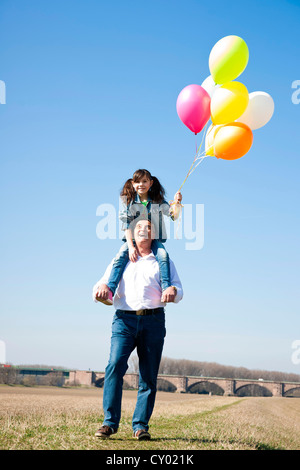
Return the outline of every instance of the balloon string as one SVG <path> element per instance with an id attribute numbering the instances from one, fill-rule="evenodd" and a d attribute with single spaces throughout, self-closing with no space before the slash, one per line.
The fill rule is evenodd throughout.
<path id="1" fill-rule="evenodd" d="M 177 192 L 180 192 L 183 186 L 187 180 L 190 175 L 196 168 L 208 155 L 205 155 L 206 151 L 200 152 L 204 139 L 205 132 L 207 127 L 208 123 L 206 123 L 199 148 L 197 148 L 197 138 L 196 141 L 196 153 L 194 159 L 184 180 Z M 180 227 L 182 220 L 182 211 L 183 205 L 179 203 L 179 204 L 174 202 L 175 201 L 170 201 L 171 211 L 175 212 L 175 208 L 171 207 L 177 205 L 177 209 L 180 204 L 180 213 L 179 216 L 177 220 L 178 220 L 176 231 L 176 237 L 178 240 L 178 231 Z"/>
<path id="2" fill-rule="evenodd" d="M 210 128 L 207 133 L 207 137 L 214 128 L 215 126 L 216 125 L 212 123 L 211 127 Z"/>
<path id="3" fill-rule="evenodd" d="M 172 210 L 174 215 L 175 214 L 175 210 L 172 206 L 180 206 L 180 210 L 179 217 L 176 219 L 177 223 L 176 232 L 175 232 L 177 240 L 179 238 L 178 236 L 178 232 L 181 225 L 182 219 L 182 209 L 183 205 L 180 203 L 175 203 L 174 201 L 170 201 L 171 212 Z M 174 221 L 175 223 L 175 220 Z"/>
<path id="4" fill-rule="evenodd" d="M 204 158 L 208 157 L 208 155 L 204 155 L 200 158 L 199 159 L 198 163 L 194 166 L 190 173 L 191 174 L 196 168 L 204 159 Z"/>
<path id="5" fill-rule="evenodd" d="M 175 234 L 177 239 L 179 238 L 178 236 L 178 232 L 181 225 L 182 219 L 182 209 L 184 206 L 180 203 L 175 203 L 174 201 L 170 201 L 171 213 L 172 211 L 174 215 L 176 210 L 176 209 L 171 206 L 177 206 L 177 210 L 179 209 L 180 211 L 179 216 L 177 220 L 177 225 Z M 197 157 L 197 154 L 196 155 L 197 158 L 195 158 L 187 176 L 185 180 L 181 186 L 182 187 L 188 177 L 204 159 L 208 157 L 208 155 L 205 155 L 205 151 L 204 154 L 200 157 Z M 199 160 L 196 164 L 195 163 L 196 160 Z"/>
<path id="6" fill-rule="evenodd" d="M 194 159 L 188 172 L 183 182 L 178 190 L 179 193 L 188 178 L 192 172 L 196 161 L 197 160 L 199 159 L 199 153 L 203 143 L 204 139 L 205 131 L 208 124 L 209 123 L 206 123 L 202 137 L 201 143 L 198 149 L 196 144 L 196 153 Z M 198 165 L 199 164 L 195 165 L 198 166 Z"/>

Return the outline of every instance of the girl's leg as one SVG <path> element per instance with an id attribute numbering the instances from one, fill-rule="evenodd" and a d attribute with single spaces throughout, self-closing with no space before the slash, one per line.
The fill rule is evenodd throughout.
<path id="1" fill-rule="evenodd" d="M 122 245 L 120 250 L 115 258 L 110 276 L 107 285 L 111 291 L 113 295 L 114 295 L 119 283 L 125 268 L 129 260 L 129 255 L 128 246 L 127 242 Z"/>
<path id="2" fill-rule="evenodd" d="M 156 259 L 159 265 L 162 291 L 166 289 L 171 286 L 170 271 L 169 256 L 163 244 L 157 240 L 153 240 L 152 243 L 151 248 Z"/>

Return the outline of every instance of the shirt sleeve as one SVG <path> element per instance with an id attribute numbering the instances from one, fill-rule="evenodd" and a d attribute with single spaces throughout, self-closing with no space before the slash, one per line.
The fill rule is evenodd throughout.
<path id="1" fill-rule="evenodd" d="M 177 303 L 181 301 L 183 297 L 183 290 L 182 285 L 180 280 L 176 269 L 174 264 L 172 260 L 171 259 L 169 260 L 170 264 L 170 276 L 171 284 L 176 287 L 177 291 L 176 297 L 175 298 L 174 303 Z"/>
<path id="2" fill-rule="evenodd" d="M 131 220 L 130 221 L 129 204 L 128 206 L 123 198 L 121 198 L 121 202 L 119 214 L 119 218 L 122 223 L 121 228 L 121 229 L 125 231 L 129 227 Z"/>
<path id="3" fill-rule="evenodd" d="M 119 218 L 122 223 L 121 228 L 121 229 L 125 231 L 129 228 L 132 221 L 136 219 L 140 212 L 139 213 L 140 208 L 138 203 L 135 202 L 128 204 L 123 200 L 121 198 L 121 208 L 119 212 Z"/>
<path id="4" fill-rule="evenodd" d="M 96 293 L 98 289 L 101 284 L 107 284 L 112 268 L 114 260 L 115 259 L 113 259 L 106 269 L 105 273 L 104 274 L 100 280 L 95 284 L 93 288 L 92 295 L 94 302 L 98 302 L 98 300 L 96 300 Z"/>

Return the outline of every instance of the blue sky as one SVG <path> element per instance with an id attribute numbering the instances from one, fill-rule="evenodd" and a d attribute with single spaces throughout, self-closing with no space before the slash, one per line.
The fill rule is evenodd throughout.
<path id="1" fill-rule="evenodd" d="M 247 155 L 233 163 L 207 157 L 188 179 L 182 190 L 184 204 L 204 204 L 204 247 L 196 251 L 186 250 L 186 240 L 169 239 L 166 247 L 175 263 L 184 287 L 185 296 L 180 304 L 167 306 L 167 332 L 164 356 L 255 368 L 300 373 L 300 365 L 292 362 L 292 342 L 300 338 L 299 305 L 299 130 L 300 106 L 292 103 L 292 83 L 299 78 L 299 37 L 300 1 L 254 1 L 243 6 L 237 1 L 207 3 L 200 1 L 107 2 L 92 0 L 38 1 L 2 0 L 0 7 L 0 79 L 6 83 L 6 104 L 0 106 L 1 150 L 0 164 L 1 196 L 1 308 L 0 339 L 6 343 L 6 360 L 14 364 L 38 363 L 84 369 L 104 370 L 108 357 L 113 309 L 92 303 L 91 289 L 121 245 L 119 240 L 99 240 L 96 234 L 98 206 L 105 203 L 118 207 L 118 194 L 123 183 L 138 168 L 147 168 L 160 179 L 170 200 L 183 181 L 194 155 L 195 137 L 180 121 L 175 110 L 178 93 L 188 84 L 201 83 L 209 75 L 208 60 L 211 49 L 218 40 L 230 34 L 241 36 L 247 43 L 250 54 L 247 68 L 238 79 L 251 91 L 266 91 L 274 98 L 275 114 L 266 126 L 255 131 L 253 146 Z"/>

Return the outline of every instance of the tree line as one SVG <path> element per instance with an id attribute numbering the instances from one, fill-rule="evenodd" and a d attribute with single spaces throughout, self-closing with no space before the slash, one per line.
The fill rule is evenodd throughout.
<path id="1" fill-rule="evenodd" d="M 300 382 L 300 374 L 272 371 L 225 365 L 213 362 L 203 362 L 185 359 L 175 359 L 163 356 L 160 364 L 159 375 L 175 375 L 203 377 L 209 377 L 239 379 L 252 379 L 257 380 L 259 379 L 282 382 Z M 26 366 L 0 367 L 0 384 L 18 384 L 30 386 L 37 385 L 49 385 L 62 386 L 65 382 L 62 370 L 67 370 L 67 368 L 50 366 L 36 365 Z M 24 376 L 20 374 L 18 369 L 29 368 L 34 369 L 49 369 L 49 373 L 44 376 Z M 138 356 L 132 355 L 129 360 L 129 364 L 128 373 L 138 373 Z"/>
<path id="2" fill-rule="evenodd" d="M 58 386 L 60 387 L 64 385 L 65 379 L 62 372 L 58 371 L 51 371 L 46 375 L 43 376 L 29 375 L 28 376 L 20 374 L 18 369 L 10 367 L 4 368 L 0 366 L 0 384 L 15 385 L 33 386 L 37 385 L 52 386 Z"/>

